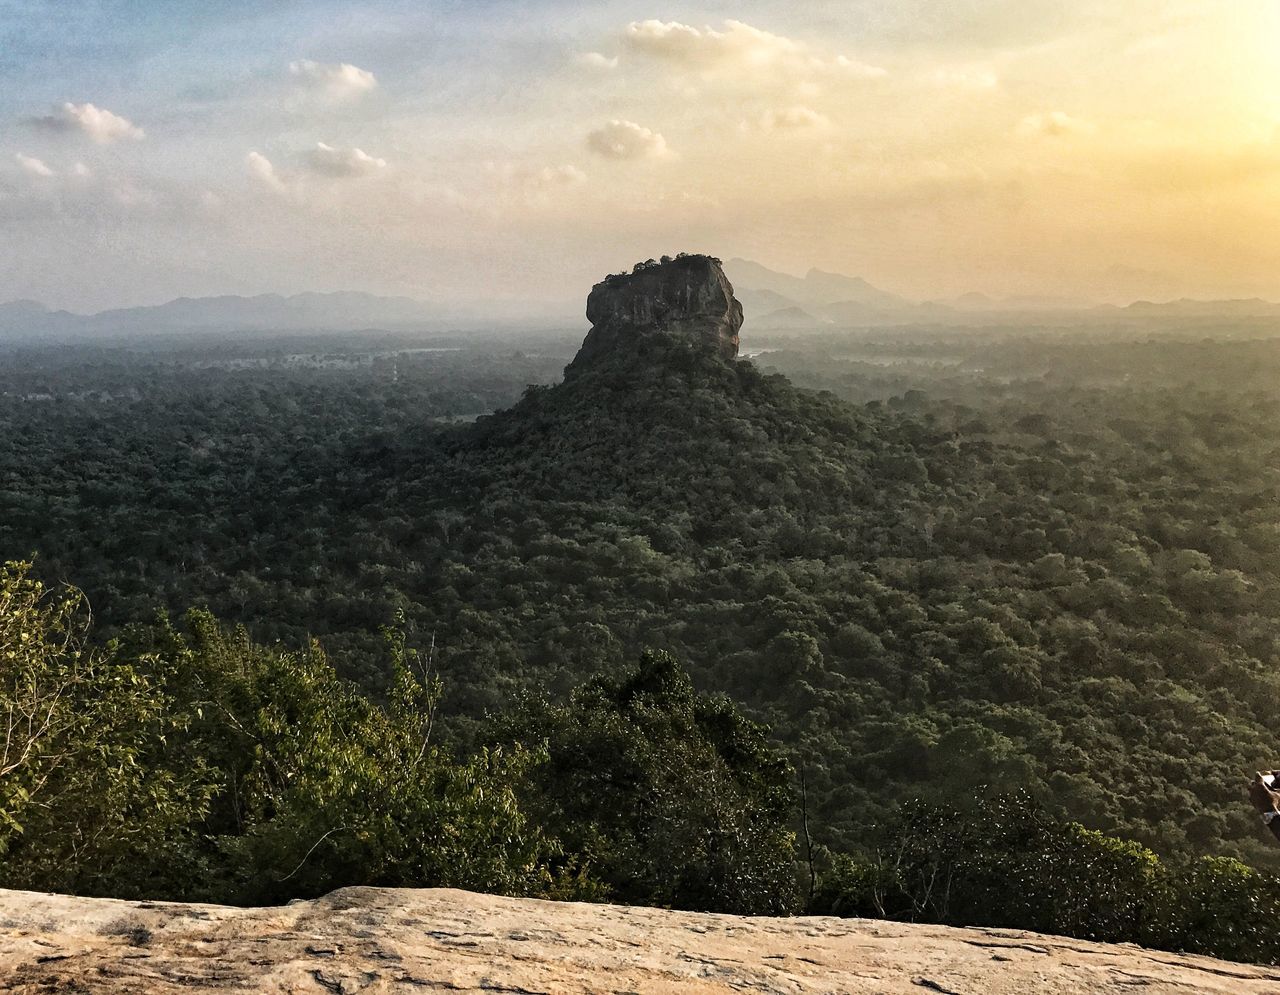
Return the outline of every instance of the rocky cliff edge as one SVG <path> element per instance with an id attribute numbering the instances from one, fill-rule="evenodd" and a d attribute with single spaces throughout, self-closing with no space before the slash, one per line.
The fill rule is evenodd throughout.
<path id="1" fill-rule="evenodd" d="M 631 352 L 657 337 L 701 348 L 730 360 L 737 356 L 739 331 L 743 322 L 743 311 L 718 259 L 703 255 L 684 255 L 638 264 L 631 273 L 612 275 L 594 286 L 587 300 L 586 316 L 593 325 L 569 369 L 570 373 L 612 355 Z"/>
<path id="2" fill-rule="evenodd" d="M 513 995 L 579 995 L 583 993 L 840 993 L 844 995 L 999 995 L 1112 993 L 1250 995 L 1280 991 L 1280 970 L 1013 931 L 951 928 L 828 918 L 754 918 L 503 898 L 456 891 L 350 888 L 320 899 L 265 909 L 87 899 L 0 890 L 0 992 L 154 995 L 213 993 L 371 993 L 486 992 Z"/>

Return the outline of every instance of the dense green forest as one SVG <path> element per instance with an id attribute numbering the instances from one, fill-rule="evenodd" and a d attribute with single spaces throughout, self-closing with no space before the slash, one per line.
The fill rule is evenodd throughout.
<path id="1" fill-rule="evenodd" d="M 483 745 L 461 755 L 438 743 L 440 688 L 433 651 L 416 652 L 398 627 L 382 631 L 391 684 L 377 702 L 338 676 L 316 643 L 301 651 L 264 647 L 197 610 L 180 623 L 128 627 L 122 638 L 95 646 L 82 593 L 34 580 L 26 563 L 0 567 L 0 717 L 7 731 L 0 748 L 0 886 L 118 896 L 236 902 L 277 902 L 349 885 L 463 887 L 491 892 L 749 914 L 799 911 L 1009 926 L 1264 962 L 1280 959 L 1280 880 L 1227 857 L 1163 860 L 1145 848 L 1051 816 L 1027 791 L 978 797 L 964 804 L 910 802 L 854 852 L 834 853 L 789 829 L 797 801 L 793 773 L 766 729 L 745 718 L 727 697 L 700 694 L 672 655 L 650 651 L 618 673 L 591 678 L 560 703 L 535 695 L 487 719 Z"/>
<path id="2" fill-rule="evenodd" d="M 460 758 L 439 743 L 435 722 L 441 689 L 433 655 L 415 652 L 399 628 L 383 630 L 384 656 L 393 680 L 377 703 L 337 675 L 316 643 L 295 652 L 262 647 L 203 612 L 190 612 L 180 625 L 135 626 L 104 646 L 93 646 L 83 594 L 32 579 L 28 563 L 0 567 L 0 724 L 0 886 L 112 895 L 261 903 L 322 894 L 342 885 L 456 886 L 504 893 L 628 901 L 740 912 L 789 912 L 796 900 L 787 767 L 761 729 L 741 717 L 727 699 L 699 696 L 674 658 L 650 652 L 621 676 L 589 681 L 562 706 L 531 698 L 491 724 L 488 744 Z"/>
<path id="3" fill-rule="evenodd" d="M 466 757 L 490 741 L 493 716 L 540 692 L 556 702 L 593 677 L 621 674 L 649 649 L 681 659 L 700 691 L 729 694 L 748 717 L 769 724 L 789 763 L 805 773 L 813 841 L 837 852 L 857 852 L 909 800 L 1028 790 L 1048 812 L 1178 857 L 1216 853 L 1275 868 L 1274 846 L 1243 801 L 1243 778 L 1278 752 L 1269 709 L 1280 688 L 1277 670 L 1280 342 L 1225 333 L 1212 342 L 1195 335 L 899 331 L 769 342 L 780 350 L 732 365 L 676 350 L 589 370 L 562 387 L 524 386 L 553 381 L 574 347 L 519 353 L 509 344 L 354 361 L 355 346 L 295 351 L 329 360 L 43 349 L 6 357 L 0 387 L 0 559 L 35 558 L 35 576 L 77 584 L 93 607 L 101 640 L 134 623 L 199 605 L 260 641 L 302 651 L 315 636 L 339 670 L 383 702 L 395 687 L 380 628 L 400 617 L 411 648 L 435 645 L 440 741 Z M 509 410 L 457 426 L 452 419 L 514 404 Z"/>

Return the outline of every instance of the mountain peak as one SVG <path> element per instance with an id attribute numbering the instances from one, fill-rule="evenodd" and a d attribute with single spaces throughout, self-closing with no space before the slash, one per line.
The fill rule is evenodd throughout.
<path id="1" fill-rule="evenodd" d="M 850 311 L 896 312 L 908 310 L 913 306 L 912 302 L 876 287 L 863 278 L 811 268 L 801 277 L 773 270 L 752 261 L 734 258 L 729 261 L 727 268 L 742 291 L 742 299 L 762 314 L 790 307 L 797 307 L 824 318 L 847 319 Z M 836 305 L 840 307 L 833 315 L 821 315 L 821 309 Z"/>
<path id="2" fill-rule="evenodd" d="M 738 350 L 738 333 L 743 321 L 743 310 L 718 259 L 709 256 L 683 254 L 637 264 L 630 273 L 610 275 L 594 286 L 587 300 L 586 315 L 593 325 L 568 371 L 574 371 L 621 350 L 630 351 L 659 339 L 692 344 L 727 359 L 734 359 Z"/>

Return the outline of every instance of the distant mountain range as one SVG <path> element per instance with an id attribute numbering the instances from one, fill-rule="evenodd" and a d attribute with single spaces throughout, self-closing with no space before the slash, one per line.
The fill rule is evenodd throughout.
<path id="1" fill-rule="evenodd" d="M 1227 318 L 1280 318 L 1280 304 L 1259 299 L 1208 301 L 1184 299 L 1160 303 L 1141 301 L 1125 306 L 1100 305 L 1064 298 L 1041 296 L 1015 296 L 997 299 L 981 293 L 968 293 L 952 299 L 916 302 L 877 288 L 863 279 L 811 269 L 804 277 L 778 272 L 752 261 L 736 258 L 725 263 L 726 272 L 745 308 L 747 330 L 781 330 L 829 327 L 895 326 L 921 324 L 964 325 L 979 323 L 1004 325 L 1019 322 L 1082 324 L 1160 320 Z"/>
<path id="2" fill-rule="evenodd" d="M 108 310 L 86 315 L 51 309 L 34 300 L 0 303 L 0 344 L 143 338 L 204 333 L 337 332 L 367 330 L 400 331 L 438 331 L 488 327 L 527 328 L 565 327 L 580 321 L 578 307 L 532 306 L 523 314 L 487 315 L 483 306 L 450 307 L 408 297 L 346 292 L 181 298 L 159 305 Z M 1043 297 L 994 298 L 975 292 L 947 300 L 916 302 L 881 289 L 861 278 L 812 269 L 803 277 L 776 271 L 751 261 L 734 258 L 724 267 L 745 310 L 747 331 L 930 325 L 1011 324 L 1022 322 L 1094 325 L 1109 322 L 1135 323 L 1164 320 L 1251 319 L 1280 318 L 1280 304 L 1260 299 L 1209 301 L 1183 299 L 1161 303 L 1141 301 L 1122 307 Z"/>
<path id="3" fill-rule="evenodd" d="M 457 314 L 409 297 L 387 297 L 358 292 L 306 293 L 286 297 L 277 294 L 191 298 L 180 298 L 160 305 L 108 310 L 89 315 L 51 310 L 36 301 L 22 300 L 0 305 L 0 339 L 30 341 L 83 338 L 145 337 L 198 332 L 341 331 L 364 329 L 406 330 L 438 327 Z"/>

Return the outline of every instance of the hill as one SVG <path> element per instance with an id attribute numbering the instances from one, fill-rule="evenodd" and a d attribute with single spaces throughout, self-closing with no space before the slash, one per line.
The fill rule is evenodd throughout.
<path id="1" fill-rule="evenodd" d="M 383 297 L 365 293 L 339 292 L 331 293 L 306 293 L 289 296 L 269 294 L 248 297 L 231 295 L 196 298 L 181 298 L 159 305 L 107 310 L 86 316 L 51 310 L 36 302 L 22 300 L 0 305 L 0 341 L 33 342 L 192 334 L 198 332 L 327 331 L 363 328 L 408 328 L 437 327 L 450 315 L 439 307 L 406 297 Z"/>
<path id="2" fill-rule="evenodd" d="M 184 297 L 155 305 L 111 309 L 85 315 L 50 309 L 38 302 L 25 300 L 0 303 L 0 346 L 60 343 L 98 344 L 126 341 L 184 340 L 197 342 L 212 336 L 244 336 L 265 332 L 295 335 L 349 331 L 436 332 L 466 329 L 475 332 L 560 327 L 568 322 L 567 311 L 557 302 L 536 302 L 521 306 L 502 299 L 448 304 L 400 296 L 384 296 L 350 290 L 324 293 L 277 294 Z"/>
<path id="3" fill-rule="evenodd" d="M 1243 995 L 1273 991 L 1280 978 L 1275 971 L 1197 957 L 1006 930 L 949 928 L 862 920 L 754 918 L 493 897 L 458 891 L 348 888 L 316 900 L 265 909 L 84 899 L 0 891 L 0 973 L 6 991 L 147 995 L 252 991 L 260 993 L 457 991 L 568 995 L 607 992 L 724 994 L 746 990 L 876 995 L 977 992 L 1006 995 L 1045 990 L 1067 995 L 1138 989 L 1154 995 L 1195 992 Z"/>
<path id="4" fill-rule="evenodd" d="M 862 278 L 810 269 L 803 278 L 769 269 L 757 263 L 742 259 L 731 259 L 725 266 L 726 273 L 745 294 L 765 292 L 772 294 L 775 308 L 784 306 L 778 301 L 785 299 L 808 309 L 838 303 L 855 303 L 881 310 L 905 309 L 912 306 L 912 302 L 874 286 Z"/>
<path id="5" fill-rule="evenodd" d="M 1154 360 L 1182 354 L 1147 344 L 1103 351 L 1092 343 L 991 348 L 1062 370 L 1070 360 L 1122 383 L 1112 360 L 1165 376 L 1108 391 L 1059 383 L 1032 362 L 1028 386 L 982 380 L 960 403 L 897 387 L 890 403 L 851 404 L 721 354 L 732 309 L 717 278 L 705 284 L 709 336 L 669 334 L 681 321 L 646 305 L 641 334 L 620 334 L 561 384 L 533 386 L 512 407 L 455 430 L 430 423 L 435 387 L 388 372 L 359 378 L 172 373 L 145 367 L 143 399 L 125 404 L 6 402 L 0 555 L 38 554 L 41 575 L 81 583 L 108 627 L 203 603 L 266 641 L 320 638 L 342 670 L 376 691 L 387 683 L 376 629 L 402 616 L 420 640 L 434 633 L 445 692 L 440 726 L 464 744 L 483 736 L 483 717 L 536 689 L 559 695 L 589 676 L 620 671 L 648 647 L 668 650 L 686 664 L 701 690 L 727 693 L 771 727 L 805 775 L 816 840 L 839 850 L 857 850 L 901 802 L 945 788 L 959 796 L 1026 787 L 1060 816 L 1143 842 L 1166 855 L 1229 854 L 1274 867 L 1274 846 L 1243 802 L 1240 778 L 1279 750 L 1269 703 L 1280 694 L 1275 605 L 1280 604 L 1273 432 L 1277 398 L 1208 382 L 1233 351 L 1200 345 L 1167 371 Z"/>
<path id="6" fill-rule="evenodd" d="M 1125 453 L 1139 462 L 1123 469 L 1049 437 L 1012 445 L 901 409 L 855 408 L 674 340 L 653 340 L 644 355 L 610 354 L 560 385 L 532 389 L 518 405 L 481 421 L 435 456 L 418 451 L 365 490 L 391 491 L 422 520 L 451 520 L 447 549 L 432 543 L 420 625 L 442 633 L 458 707 L 470 712 L 496 706 L 514 674 L 536 674 L 554 687 L 601 666 L 618 666 L 639 646 L 659 646 L 688 661 L 700 683 L 743 701 L 793 747 L 796 762 L 810 768 L 823 839 L 855 847 L 861 826 L 943 778 L 953 791 L 1029 788 L 1072 817 L 1172 852 L 1228 851 L 1269 859 L 1235 785 L 1263 744 L 1274 675 L 1264 664 L 1270 642 L 1249 644 L 1247 616 L 1262 611 L 1276 580 L 1260 560 L 1248 572 L 1181 545 L 1164 514 L 1195 514 L 1139 497 L 1173 487 L 1188 500 L 1251 505 L 1259 493 L 1252 483 L 1211 480 L 1185 467 L 1176 486 L 1158 453 Z"/>
<path id="7" fill-rule="evenodd" d="M 765 330 L 812 329 L 831 324 L 829 320 L 820 319 L 810 314 L 797 306 L 789 306 L 765 313 L 762 317 L 753 319 L 751 327 Z"/>

